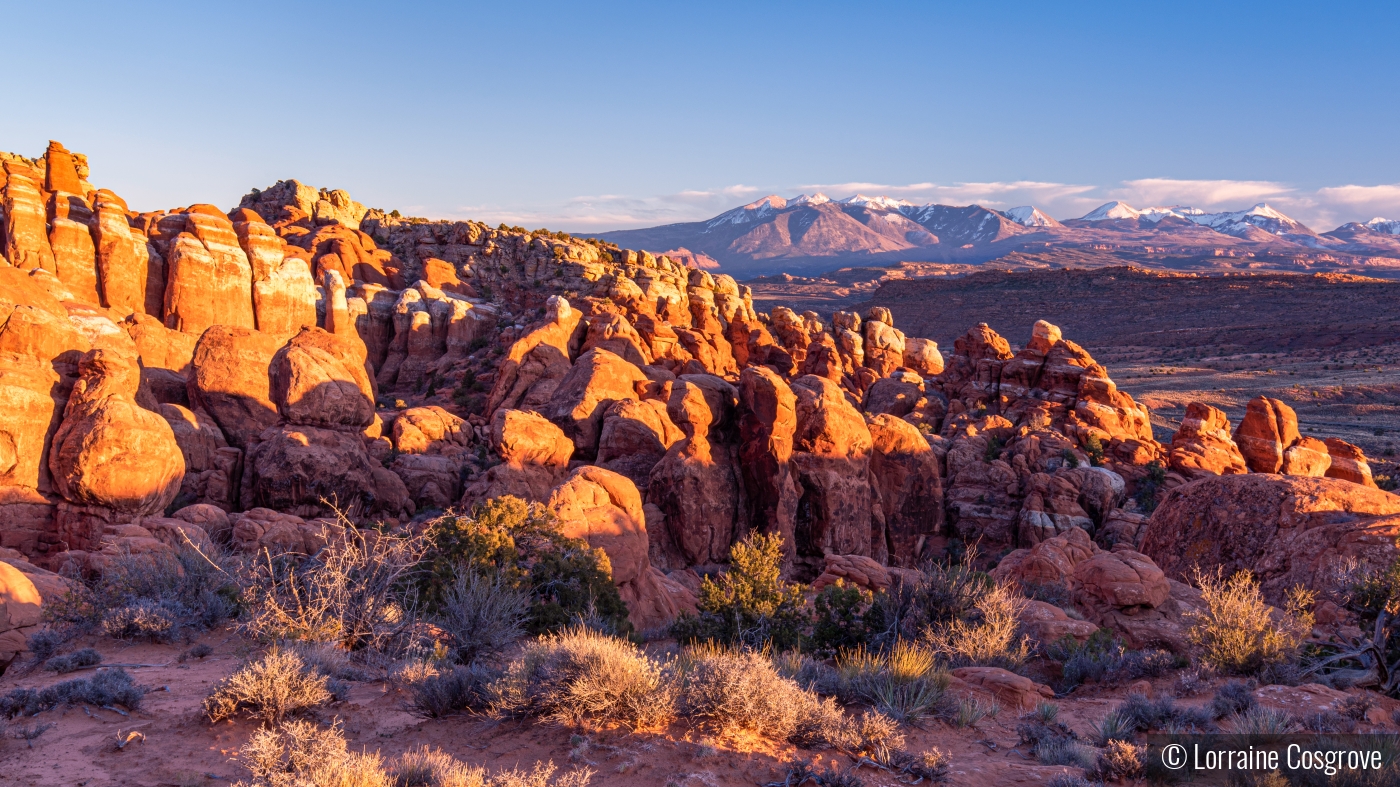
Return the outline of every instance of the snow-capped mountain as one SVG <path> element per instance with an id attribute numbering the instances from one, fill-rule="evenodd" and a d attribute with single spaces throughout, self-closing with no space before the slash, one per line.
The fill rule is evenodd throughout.
<path id="1" fill-rule="evenodd" d="M 1054 220 L 1034 206 L 1020 206 L 1001 211 L 1002 215 L 1014 222 L 1027 227 L 1051 227 L 1060 226 L 1060 222 Z"/>
<path id="2" fill-rule="evenodd" d="M 1228 258 L 1309 253 L 1311 249 L 1343 254 L 1400 256 L 1400 222 L 1378 218 L 1364 224 L 1351 223 L 1321 235 L 1265 203 L 1240 211 L 1211 212 L 1180 204 L 1139 209 L 1121 201 L 1105 203 L 1081 218 L 1058 221 L 1031 205 L 995 211 L 981 206 L 920 205 L 890 196 L 857 194 L 837 200 L 819 192 L 790 198 L 772 194 L 704 221 L 602 233 L 596 237 L 658 253 L 677 248 L 718 261 L 722 270 L 740 277 L 781 272 L 819 272 L 841 265 L 881 265 L 899 261 L 980 262 L 1017 252 L 1038 253 L 1050 247 L 1090 247 L 1098 251 L 1119 249 Z"/>
<path id="3" fill-rule="evenodd" d="M 1119 220 L 1136 220 L 1141 224 L 1156 224 L 1168 218 L 1176 218 L 1202 226 L 1230 236 L 1246 238 L 1261 231 L 1278 237 L 1316 237 L 1316 233 L 1304 225 L 1264 203 L 1259 203 L 1244 211 L 1209 213 L 1203 210 L 1187 206 L 1152 207 L 1139 210 L 1119 200 L 1098 207 L 1078 220 L 1084 222 L 1095 222 Z"/>
<path id="4" fill-rule="evenodd" d="M 1400 220 L 1389 220 L 1380 217 L 1376 217 L 1364 223 L 1363 226 L 1375 232 L 1393 235 L 1400 235 Z"/>
<path id="5" fill-rule="evenodd" d="M 898 200 L 883 196 L 869 197 L 862 194 L 858 194 L 838 201 L 840 204 L 875 209 L 897 211 L 907 208 L 918 207 L 913 203 L 903 200 Z"/>
<path id="6" fill-rule="evenodd" d="M 1127 219 L 1136 219 L 1140 216 L 1141 212 L 1121 201 L 1114 201 L 1102 205 L 1080 219 L 1084 221 L 1097 221 Z"/>

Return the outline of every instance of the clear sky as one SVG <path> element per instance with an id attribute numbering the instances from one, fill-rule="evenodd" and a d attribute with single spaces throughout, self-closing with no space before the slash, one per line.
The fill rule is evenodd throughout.
<path id="1" fill-rule="evenodd" d="M 1238 209 L 1264 200 L 1319 229 L 1400 210 L 1400 3 L 846 2 L 828 3 L 365 3 L 13 4 L 7 5 L 0 149 L 36 156 L 51 137 L 91 157 L 93 183 L 116 190 L 138 211 L 206 201 L 230 208 L 245 191 L 284 178 L 345 189 L 365 204 L 433 217 L 481 219 L 581 231 L 700 219 L 768 193 L 888 194 L 913 200 L 1006 207 L 1034 202 L 1059 219 L 1077 216 L 1106 200 Z"/>

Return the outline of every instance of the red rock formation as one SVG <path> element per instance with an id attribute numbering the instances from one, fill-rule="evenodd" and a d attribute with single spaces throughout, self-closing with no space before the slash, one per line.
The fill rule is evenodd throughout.
<path id="1" fill-rule="evenodd" d="M 42 598 L 34 585 L 25 574 L 8 564 L 0 562 L 0 675 L 19 654 L 28 650 L 27 638 L 37 630 L 43 619 L 42 610 Z"/>
<path id="2" fill-rule="evenodd" d="M 796 379 L 792 385 L 796 400 L 797 425 L 791 462 L 794 478 L 801 490 L 797 506 L 795 526 L 797 554 L 801 557 L 818 557 L 828 553 L 870 555 L 872 532 L 872 499 L 869 470 L 872 440 L 864 419 L 836 384 L 826 379 L 809 375 Z"/>
<path id="3" fill-rule="evenodd" d="M 1211 475 L 1228 475 L 1248 472 L 1244 458 L 1230 435 L 1229 419 L 1223 411 L 1200 402 L 1190 402 L 1180 427 L 1172 439 L 1168 466 L 1188 479 Z"/>
<path id="4" fill-rule="evenodd" d="M 362 346 L 355 346 L 355 342 L 317 328 L 305 328 L 277 351 L 270 364 L 270 395 L 283 419 L 289 423 L 360 433 L 373 422 L 374 415 L 374 391 L 361 354 Z"/>
<path id="5" fill-rule="evenodd" d="M 942 534 L 944 525 L 944 509 L 939 461 L 924 436 L 912 425 L 891 415 L 876 415 L 867 421 L 872 440 L 870 471 L 872 485 L 879 492 L 878 503 L 883 514 L 884 532 L 872 532 L 872 551 L 875 558 L 887 563 L 914 568 L 921 563 L 930 540 Z"/>
<path id="6" fill-rule="evenodd" d="M 604 414 L 596 460 L 598 465 L 628 477 L 644 495 L 649 484 L 651 472 L 671 447 L 686 436 L 670 419 L 664 402 L 656 400 L 621 399 L 610 405 Z"/>
<path id="7" fill-rule="evenodd" d="M 1288 589 L 1297 584 L 1312 588 L 1324 587 L 1330 575 L 1351 560 L 1365 569 L 1384 570 L 1400 555 L 1400 497 L 1339 479 L 1250 474 L 1237 476 L 1208 477 L 1172 490 L 1149 518 L 1140 549 L 1156 561 L 1169 576 L 1186 578 L 1196 565 L 1207 572 L 1220 568 L 1227 576 L 1239 570 L 1249 570 L 1259 579 L 1268 602 L 1281 606 Z"/>
<path id="8" fill-rule="evenodd" d="M 1299 439 L 1296 415 L 1290 406 L 1278 400 L 1260 396 L 1248 402 L 1246 414 L 1235 431 L 1234 440 L 1241 452 L 1250 471 L 1258 473 L 1278 473 L 1283 469 L 1284 451 Z"/>
<path id="9" fill-rule="evenodd" d="M 53 252 L 48 236 L 46 208 L 44 198 L 28 172 L 22 172 L 7 162 L 5 166 L 6 180 L 3 204 L 4 222 L 4 255 L 11 265 L 22 270 L 42 269 L 54 273 L 56 268 Z"/>
<path id="10" fill-rule="evenodd" d="M 212 415 L 231 445 L 242 448 L 255 441 L 264 430 L 276 425 L 280 418 L 277 404 L 272 399 L 269 369 L 283 341 L 275 337 L 245 328 L 214 326 L 201 336 L 193 354 L 189 392 L 191 404 Z"/>
<path id="11" fill-rule="evenodd" d="M 146 515 L 161 511 L 174 500 L 184 476 L 184 460 L 169 424 L 159 416 L 136 405 L 135 399 L 140 377 L 134 358 L 121 358 L 109 351 L 98 349 L 85 354 L 79 368 L 80 377 L 67 404 L 62 422 L 54 436 L 48 462 L 56 490 L 70 501 L 81 505 L 98 506 L 123 514 Z"/>
<path id="12" fill-rule="evenodd" d="M 569 459 L 574 450 L 573 444 L 559 428 L 537 413 L 502 408 L 496 411 L 491 424 L 492 448 L 502 460 L 464 492 L 463 501 L 465 505 L 508 494 L 532 501 L 543 501 L 566 474 Z"/>
<path id="13" fill-rule="evenodd" d="M 637 386 L 647 382 L 647 377 L 639 368 L 606 349 L 597 348 L 580 355 L 570 370 L 558 383 L 549 402 L 539 410 L 563 430 L 575 445 L 575 456 L 588 462 L 596 458 L 605 412 L 614 402 L 637 398 Z"/>
<path id="14" fill-rule="evenodd" d="M 252 294 L 253 272 L 246 254 L 240 246 L 232 224 L 216 207 L 194 204 L 183 215 L 184 227 L 171 243 L 168 257 L 164 317 L 168 328 L 199 334 L 213 325 L 248 328 L 255 328 Z"/>
<path id="15" fill-rule="evenodd" d="M 792 476 L 790 464 L 797 425 L 796 396 L 779 375 L 767 367 L 753 366 L 744 369 L 739 379 L 739 465 L 746 495 L 747 517 L 761 532 L 779 534 L 783 539 L 784 547 L 791 555 L 795 542 L 795 519 L 800 490 Z"/>
<path id="16" fill-rule="evenodd" d="M 1324 442 L 1331 460 L 1325 473 L 1326 477 L 1342 479 L 1370 487 L 1376 487 L 1371 470 L 1364 453 L 1359 447 L 1336 438 L 1327 438 Z"/>
<path id="17" fill-rule="evenodd" d="M 486 409 L 489 414 L 503 407 L 539 406 L 548 401 L 558 383 L 571 368 L 570 349 L 574 334 L 583 316 L 563 298 L 556 296 L 551 299 L 545 321 L 512 345 L 499 367 L 498 374 Z"/>

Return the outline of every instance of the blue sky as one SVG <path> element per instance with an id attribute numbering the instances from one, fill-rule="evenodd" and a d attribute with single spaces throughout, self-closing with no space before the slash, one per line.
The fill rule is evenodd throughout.
<path id="1" fill-rule="evenodd" d="M 91 157 L 93 183 L 116 190 L 137 210 L 205 202 L 231 207 L 247 189 L 291 177 L 319 186 L 346 188 L 365 204 L 434 217 L 470 218 L 576 230 L 630 227 L 702 218 L 769 193 L 883 193 L 913 200 L 1008 207 L 1033 201 L 1058 218 L 1073 217 L 1112 197 L 1137 205 L 1183 203 L 1205 208 L 1241 208 L 1263 200 L 1321 229 L 1378 215 L 1400 218 L 1400 4 L 1332 3 L 613 3 L 268 3 L 149 5 L 73 2 L 58 10 L 36 2 L 7 8 L 5 111 L 0 113 L 0 148 L 35 156 L 51 137 Z"/>

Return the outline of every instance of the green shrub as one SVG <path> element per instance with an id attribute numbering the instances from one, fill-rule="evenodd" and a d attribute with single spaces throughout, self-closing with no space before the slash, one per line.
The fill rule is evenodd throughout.
<path id="1" fill-rule="evenodd" d="M 812 632 L 807 645 L 813 651 L 822 655 L 869 645 L 873 637 L 885 631 L 887 626 L 884 613 L 885 603 L 877 603 L 876 595 L 858 586 L 848 586 L 839 578 L 835 583 L 826 586 L 815 598 L 812 619 Z"/>
<path id="2" fill-rule="evenodd" d="M 1088 454 L 1091 466 L 1097 467 L 1102 466 L 1105 458 L 1105 449 L 1099 436 L 1095 433 L 1091 433 L 1084 441 L 1083 445 L 1086 452 Z"/>
<path id="3" fill-rule="evenodd" d="M 1149 514 L 1155 510 L 1157 503 L 1156 496 L 1161 486 L 1166 480 L 1166 468 L 1158 461 L 1154 460 L 1147 465 L 1147 476 L 1139 482 L 1138 488 L 1134 498 L 1140 510 Z"/>
<path id="4" fill-rule="evenodd" d="M 528 593 L 530 602 L 524 628 L 532 635 L 559 631 L 581 617 L 596 619 L 614 633 L 629 633 L 628 611 L 612 581 L 610 564 L 603 550 L 590 548 L 586 542 L 562 535 L 557 518 L 540 504 L 529 504 L 515 496 L 502 496 L 476 506 L 469 517 L 449 513 L 430 522 L 425 533 L 429 544 L 420 581 L 421 596 L 430 610 L 442 611 L 460 572 L 474 572 L 505 587 Z"/>
<path id="5" fill-rule="evenodd" d="M 238 614 L 238 590 L 231 573 L 234 563 L 216 549 L 203 554 L 189 546 L 182 546 L 170 553 L 125 554 L 114 557 L 98 578 L 82 583 L 63 598 L 45 602 L 45 615 L 51 626 L 50 638 L 67 639 L 75 633 L 99 630 L 116 638 L 169 642 L 218 625 Z"/>
<path id="6" fill-rule="evenodd" d="M 1046 647 L 1046 656 L 1062 664 L 1061 679 L 1055 690 L 1063 694 L 1088 681 L 1106 684 L 1119 684 L 1146 678 L 1158 677 L 1166 673 L 1176 665 L 1174 657 L 1165 651 L 1153 649 L 1139 651 L 1127 649 L 1108 629 L 1100 629 L 1082 643 L 1066 636 Z"/>
<path id="7" fill-rule="evenodd" d="M 807 622 L 800 588 L 781 579 L 782 539 L 777 535 L 755 534 L 733 545 L 730 552 L 730 567 L 715 581 L 706 576 L 701 585 L 698 616 L 683 615 L 673 626 L 673 634 L 683 642 L 711 641 L 760 647 L 770 645 L 780 650 L 796 647 L 801 641 L 803 628 Z"/>
<path id="8" fill-rule="evenodd" d="M 71 679 L 42 689 L 22 688 L 13 689 L 8 695 L 0 698 L 0 716 L 11 718 L 22 715 L 29 716 L 58 707 L 85 704 L 100 707 L 118 705 L 134 711 L 140 709 L 146 689 L 137 685 L 128 673 L 119 667 L 97 673 L 90 678 Z"/>

